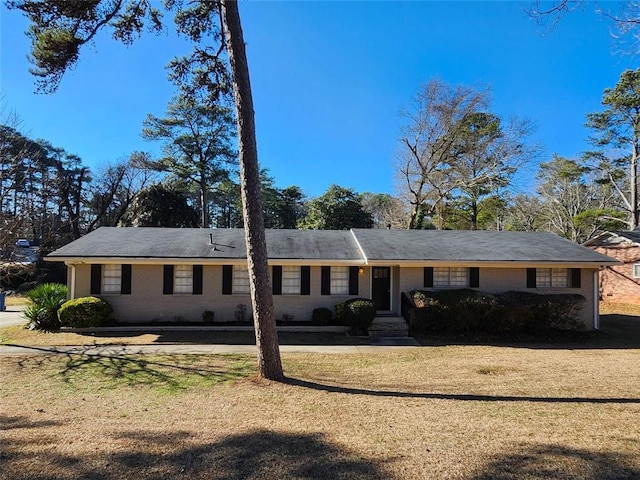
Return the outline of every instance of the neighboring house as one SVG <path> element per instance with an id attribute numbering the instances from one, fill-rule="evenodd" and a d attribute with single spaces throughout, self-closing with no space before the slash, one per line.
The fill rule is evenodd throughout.
<path id="1" fill-rule="evenodd" d="M 632 231 L 618 231 L 606 232 L 588 241 L 583 244 L 596 251 L 618 260 L 619 264 L 605 266 L 600 274 L 600 296 L 602 300 L 615 302 L 636 304 L 640 305 L 640 227 Z"/>
<path id="2" fill-rule="evenodd" d="M 549 233 L 357 229 L 349 231 L 291 230 L 267 230 L 266 236 L 276 316 L 293 316 L 293 320 L 310 320 L 313 309 L 320 307 L 334 308 L 335 304 L 357 296 L 373 299 L 380 314 L 400 315 L 402 293 L 415 289 L 470 288 L 496 293 L 513 290 L 541 293 L 578 293 L 587 298 L 580 316 L 588 328 L 598 328 L 598 268 L 615 263 L 612 259 Z M 240 229 L 212 229 L 124 228 L 103 227 L 51 253 L 46 260 L 64 262 L 68 267 L 68 290 L 71 298 L 93 295 L 104 297 L 114 308 L 114 317 L 121 322 L 141 322 L 182 320 L 199 321 L 205 309 L 215 311 L 215 321 L 231 321 L 244 309 L 251 311 L 244 231 Z"/>

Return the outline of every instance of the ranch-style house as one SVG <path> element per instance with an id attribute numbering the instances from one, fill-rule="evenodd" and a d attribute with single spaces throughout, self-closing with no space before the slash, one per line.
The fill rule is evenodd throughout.
<path id="1" fill-rule="evenodd" d="M 266 230 L 266 237 L 276 315 L 300 321 L 310 320 L 313 309 L 320 307 L 333 309 L 335 304 L 354 297 L 372 298 L 380 315 L 400 315 L 402 293 L 417 289 L 471 288 L 493 293 L 513 290 L 540 293 L 578 293 L 587 298 L 580 315 L 586 329 L 598 328 L 598 269 L 617 263 L 613 259 L 550 233 L 524 232 L 355 229 L 346 231 Z M 233 321 L 239 307 L 251 311 L 244 231 L 240 229 L 195 229 L 102 227 L 48 255 L 46 260 L 64 262 L 67 266 L 67 282 L 70 299 L 91 295 L 103 297 L 113 306 L 115 319 L 120 322 L 145 322 L 202 321 L 204 310 L 215 311 L 215 321 Z"/>

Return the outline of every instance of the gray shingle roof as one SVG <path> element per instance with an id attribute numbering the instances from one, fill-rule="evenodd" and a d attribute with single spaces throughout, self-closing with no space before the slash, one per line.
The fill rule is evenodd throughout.
<path id="1" fill-rule="evenodd" d="M 406 261 L 415 260 L 496 262 L 570 262 L 615 263 L 612 259 L 551 233 L 543 232 L 475 231 L 399 230 L 375 230 L 355 229 L 354 233 L 366 256 L 370 260 Z"/>
<path id="2" fill-rule="evenodd" d="M 639 243 L 640 245 L 640 230 L 637 229 L 633 231 L 619 231 L 614 233 L 618 235 L 631 241 L 635 243 Z"/>
<path id="3" fill-rule="evenodd" d="M 412 261 L 477 262 L 553 262 L 606 264 L 616 262 L 610 258 L 549 233 L 469 231 L 355 229 L 351 231 L 296 230 L 266 230 L 268 255 L 271 260 L 351 261 L 361 264 L 366 259 L 370 261 L 408 262 Z M 244 231 L 240 229 L 192 229 L 103 227 L 51 253 L 47 258 L 54 260 L 91 257 L 230 260 L 246 258 Z"/>
<path id="4" fill-rule="evenodd" d="M 612 243 L 619 243 L 621 239 L 635 243 L 640 245 L 640 227 L 632 231 L 617 231 L 605 232 L 591 239 L 584 243 L 585 246 L 599 246 Z"/>
<path id="5" fill-rule="evenodd" d="M 246 247 L 243 229 L 221 229 L 127 228 L 103 227 L 51 253 L 48 257 L 52 259 L 64 257 L 174 258 L 197 259 L 246 259 Z M 267 250 L 270 259 L 293 259 L 342 260 L 360 260 L 361 256 L 351 232 L 347 231 L 293 230 L 274 230 L 266 230 Z"/>

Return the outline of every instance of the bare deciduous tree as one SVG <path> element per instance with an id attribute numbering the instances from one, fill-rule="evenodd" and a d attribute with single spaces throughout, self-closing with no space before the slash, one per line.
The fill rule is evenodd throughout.
<path id="1" fill-rule="evenodd" d="M 592 7 L 598 13 L 612 22 L 614 29 L 611 34 L 614 40 L 623 53 L 636 54 L 640 49 L 640 3 L 636 0 L 627 0 L 614 2 L 608 1 L 562 0 L 546 1 L 536 0 L 527 9 L 528 13 L 540 25 L 552 31 L 564 15 L 576 11 Z"/>
<path id="2" fill-rule="evenodd" d="M 420 228 L 418 222 L 422 213 L 433 215 L 457 185 L 452 176 L 454 159 L 453 148 L 456 142 L 460 139 L 464 129 L 463 121 L 467 116 L 488 106 L 488 92 L 475 90 L 464 86 L 451 87 L 439 79 L 433 79 L 421 87 L 409 106 L 400 113 L 405 121 L 401 131 L 399 141 L 400 146 L 397 158 L 397 189 L 400 195 L 410 206 L 410 216 L 408 228 Z"/>

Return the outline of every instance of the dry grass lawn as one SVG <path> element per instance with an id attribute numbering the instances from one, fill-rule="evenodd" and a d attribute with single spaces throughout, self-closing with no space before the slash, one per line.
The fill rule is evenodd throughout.
<path id="1" fill-rule="evenodd" d="M 603 330 L 570 344 L 535 344 L 514 346 L 436 345 L 394 353 L 348 354 L 287 354 L 282 357 L 289 382 L 284 384 L 256 381 L 254 357 L 241 355 L 214 356 L 196 355 L 161 356 L 62 354 L 0 357 L 0 479 L 276 479 L 499 479 L 640 479 L 640 316 L 632 307 L 603 304 Z M 194 342 L 194 338 L 155 334 L 112 336 L 95 336 L 66 333 L 44 334 L 9 326 L 0 330 L 3 342 L 33 345 L 62 344 Z M 197 334 L 197 342 L 219 343 L 221 333 Z M 226 342 L 242 338 L 229 335 Z"/>
<path id="2" fill-rule="evenodd" d="M 2 426 L 0 479 L 346 479 L 350 478 L 411 479 L 640 479 L 640 349 L 602 349 L 521 348 L 466 345 L 425 347 L 400 353 L 344 354 L 339 355 L 287 354 L 283 358 L 288 384 L 256 382 L 253 356 L 128 356 L 94 357 L 79 355 L 0 357 L 2 387 L 0 400 Z"/>

